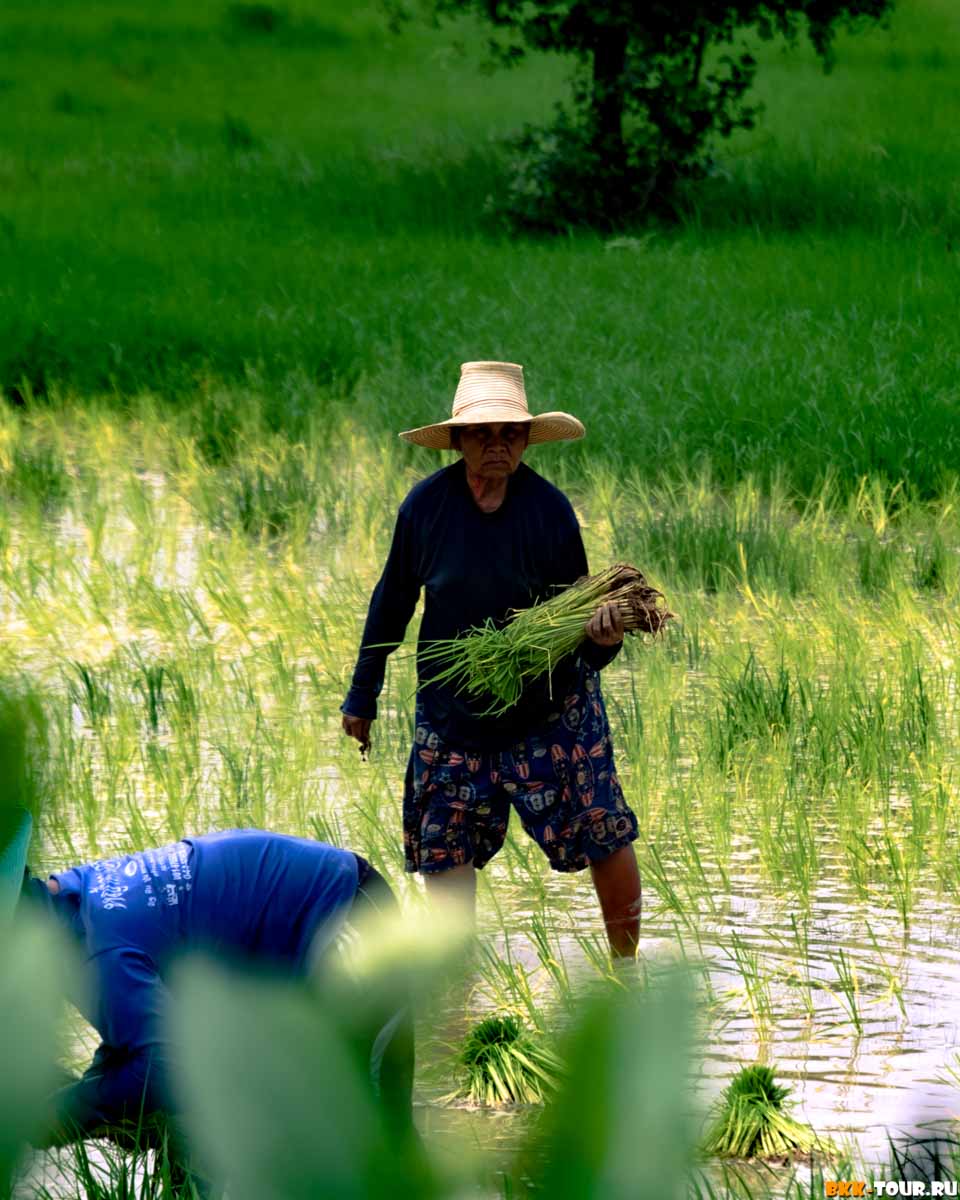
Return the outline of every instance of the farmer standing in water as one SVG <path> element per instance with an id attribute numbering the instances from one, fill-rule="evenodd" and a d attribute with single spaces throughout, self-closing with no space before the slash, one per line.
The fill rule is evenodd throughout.
<path id="1" fill-rule="evenodd" d="M 615 771 L 611 739 L 598 674 L 620 651 L 624 622 L 615 604 L 604 604 L 589 621 L 580 650 L 526 687 L 517 705 L 500 716 L 484 715 L 490 704 L 469 700 L 451 686 L 431 682 L 429 666 L 419 660 L 415 736 L 404 783 L 403 818 L 406 869 L 422 873 L 430 900 L 454 899 L 475 908 L 476 875 L 503 845 L 511 804 L 555 871 L 570 872 L 590 868 L 614 959 L 634 958 L 638 944 L 642 889 L 632 842 L 637 836 L 637 820 L 627 805 Z M 460 458 L 417 484 L 401 504 L 386 565 L 372 596 L 352 685 L 342 707 L 344 732 L 367 746 L 389 654 L 402 641 L 422 588 L 426 596 L 418 643 L 452 638 L 491 619 L 502 624 L 509 612 L 541 602 L 589 572 L 580 530 L 573 508 L 564 494 L 521 461 L 528 444 L 583 437 L 582 422 L 562 411 L 533 415 L 528 410 L 521 365 L 499 362 L 468 362 L 462 366 L 451 419 L 399 434 L 406 441 L 435 449 L 459 450 Z"/>

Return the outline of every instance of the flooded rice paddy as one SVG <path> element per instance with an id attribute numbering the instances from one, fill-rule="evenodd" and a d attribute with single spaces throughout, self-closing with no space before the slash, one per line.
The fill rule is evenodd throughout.
<path id="1" fill-rule="evenodd" d="M 569 478 L 594 566 L 627 557 L 651 574 L 683 621 L 660 642 L 633 641 L 603 677 L 620 773 L 642 829 L 637 846 L 644 878 L 643 975 L 655 987 L 660 963 L 684 957 L 696 972 L 702 1046 L 691 1069 L 697 1095 L 706 1105 L 744 1063 L 767 1061 L 790 1087 L 803 1117 L 865 1164 L 886 1162 L 889 1138 L 935 1126 L 949 1130 L 960 1109 L 960 916 L 956 578 L 957 520 L 953 507 L 911 508 L 877 489 L 812 505 L 750 487 L 726 498 L 693 481 L 658 494 L 628 480 L 617 519 L 606 502 L 612 480 Z M 19 433 L 26 451 L 53 444 L 65 473 L 55 497 L 27 479 L 1 517 L 0 666 L 42 690 L 50 720 L 49 787 L 33 861 L 42 869 L 234 824 L 253 825 L 336 840 L 365 854 L 417 905 L 420 886 L 401 872 L 400 794 L 413 706 L 412 642 L 392 660 L 369 762 L 339 734 L 339 710 L 398 499 L 433 463 L 395 458 L 343 431 L 352 469 L 334 480 L 308 456 L 294 465 L 310 486 L 293 489 L 287 460 L 251 446 L 242 477 L 208 465 L 171 429 L 124 430 L 90 420 L 67 449 L 42 422 Z M 448 1041 L 482 1009 L 510 1008 L 555 1037 L 576 994 L 606 969 L 600 920 L 588 878 L 551 875 L 516 823 L 507 846 L 481 877 L 481 934 L 487 950 L 446 1018 Z M 520 1140 L 530 1113 L 457 1110 L 439 1102 L 450 1087 L 448 1047 L 425 1035 L 418 1082 L 418 1123 L 438 1153 L 470 1147 L 494 1163 Z M 141 469 L 147 439 L 161 468 Z M 705 530 L 715 547 L 703 558 Z"/>

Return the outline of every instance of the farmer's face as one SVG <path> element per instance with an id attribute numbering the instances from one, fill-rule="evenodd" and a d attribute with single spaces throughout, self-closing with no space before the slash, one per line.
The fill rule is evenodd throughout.
<path id="1" fill-rule="evenodd" d="M 488 423 L 462 427 L 460 434 L 460 449 L 469 472 L 478 477 L 489 479 L 503 478 L 513 473 L 519 465 L 527 444 L 529 429 L 525 423 Z"/>

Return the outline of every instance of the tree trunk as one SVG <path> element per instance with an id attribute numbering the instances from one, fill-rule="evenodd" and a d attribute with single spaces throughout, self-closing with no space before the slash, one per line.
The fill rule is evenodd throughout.
<path id="1" fill-rule="evenodd" d="M 626 149 L 623 134 L 623 117 L 624 105 L 623 86 L 629 37 L 627 28 L 617 27 L 599 29 L 593 60 L 593 84 L 592 97 L 594 124 L 594 145 L 610 166 L 622 169 L 626 164 Z"/>

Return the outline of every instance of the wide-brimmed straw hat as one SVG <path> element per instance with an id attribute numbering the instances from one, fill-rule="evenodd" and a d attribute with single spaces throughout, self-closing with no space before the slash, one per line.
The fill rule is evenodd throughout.
<path id="1" fill-rule="evenodd" d="M 521 365 L 507 362 L 480 361 L 463 363 L 459 382 L 454 398 L 451 418 L 445 421 L 402 432 L 398 435 L 408 442 L 436 449 L 451 449 L 450 432 L 453 427 L 491 423 L 520 423 L 529 424 L 529 444 L 560 440 L 574 440 L 584 436 L 585 428 L 577 418 L 564 412 L 530 413 L 528 408 Z"/>

